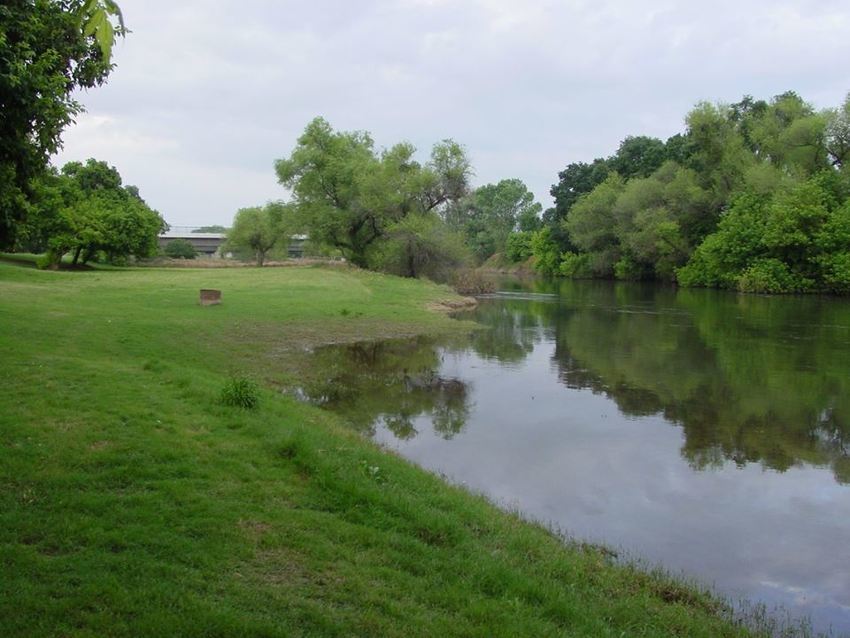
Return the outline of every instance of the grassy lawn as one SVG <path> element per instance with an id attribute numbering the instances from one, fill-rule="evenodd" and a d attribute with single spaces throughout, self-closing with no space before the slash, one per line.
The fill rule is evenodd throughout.
<path id="1" fill-rule="evenodd" d="M 453 321 L 424 307 L 453 294 L 429 284 L 340 268 L 147 269 L 76 272 L 46 272 L 0 263 L 0 394 L 0 636 L 735 636 L 748 634 L 722 619 L 712 598 L 665 578 L 610 564 L 603 551 L 567 545 L 541 527 L 529 524 L 377 447 L 342 426 L 333 415 L 300 403 L 274 389 L 291 381 L 301 352 L 319 343 L 460 329 Z M 252 375 L 262 386 L 259 408 L 252 412 L 219 404 L 219 392 L 232 374 Z M 198 288 L 221 288 L 224 304 L 204 309 L 197 304 Z"/>

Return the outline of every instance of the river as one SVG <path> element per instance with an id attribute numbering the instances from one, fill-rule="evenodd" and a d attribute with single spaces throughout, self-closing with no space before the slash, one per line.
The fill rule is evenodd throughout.
<path id="1" fill-rule="evenodd" d="M 621 556 L 659 566 L 714 588 L 735 604 L 744 599 L 796 616 L 809 616 L 814 630 L 850 634 L 850 300 L 824 297 L 768 297 L 630 283 L 533 281 L 508 283 L 464 317 L 488 326 L 467 336 L 367 343 L 321 349 L 314 354 L 317 373 L 302 390 L 309 399 L 343 415 L 357 428 L 418 464 L 580 539 L 615 547 Z"/>

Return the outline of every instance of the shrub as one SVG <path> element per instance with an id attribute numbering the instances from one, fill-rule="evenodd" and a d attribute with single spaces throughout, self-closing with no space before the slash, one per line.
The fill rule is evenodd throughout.
<path id="1" fill-rule="evenodd" d="M 628 256 L 622 256 L 614 265 L 614 274 L 617 279 L 622 280 L 638 280 L 643 278 L 644 276 L 642 265 L 635 262 L 635 260 Z"/>
<path id="2" fill-rule="evenodd" d="M 764 258 L 756 261 L 744 271 L 738 279 L 738 289 L 743 292 L 778 293 L 796 292 L 810 287 L 813 283 L 793 274 L 786 264 L 776 258 Z"/>
<path id="3" fill-rule="evenodd" d="M 225 405 L 251 410 L 257 408 L 259 403 L 259 387 L 253 380 L 243 377 L 231 377 L 225 384 L 221 392 L 221 402 Z"/>
<path id="4" fill-rule="evenodd" d="M 48 252 L 38 257 L 35 262 L 38 269 L 57 269 L 61 260 L 62 255 L 50 249 Z"/>
<path id="5" fill-rule="evenodd" d="M 496 287 L 493 281 L 483 276 L 480 272 L 472 270 L 466 269 L 455 272 L 452 278 L 452 285 L 457 292 L 462 295 L 474 295 L 487 294 L 495 292 Z"/>
<path id="6" fill-rule="evenodd" d="M 372 266 L 389 273 L 405 277 L 424 277 L 440 282 L 449 281 L 456 270 L 468 264 L 470 260 L 468 249 L 464 246 L 462 236 L 451 229 L 435 214 L 411 214 L 388 229 L 385 239 L 374 246 L 369 257 Z"/>
<path id="7" fill-rule="evenodd" d="M 842 293 L 850 292 L 850 250 L 845 252 L 837 253 L 824 256 L 821 260 L 821 265 L 824 275 L 824 281 L 828 289 L 833 292 Z"/>
<path id="8" fill-rule="evenodd" d="M 198 255 L 194 247 L 188 240 L 182 239 L 174 239 L 166 244 L 164 251 L 167 256 L 176 259 L 193 259 Z"/>
<path id="9" fill-rule="evenodd" d="M 564 252 L 561 256 L 561 262 L 559 266 L 559 274 L 565 277 L 578 278 L 585 278 L 591 276 L 590 262 L 588 254 L 580 254 L 573 252 Z"/>
<path id="10" fill-rule="evenodd" d="M 506 243 L 506 255 L 509 260 L 514 263 L 525 261 L 532 256 L 533 252 L 531 243 L 533 232 L 530 231 L 514 232 L 508 236 Z"/>
<path id="11" fill-rule="evenodd" d="M 542 274 L 557 274 L 560 262 L 560 250 L 558 245 L 552 236 L 551 228 L 545 227 L 538 231 L 534 232 L 530 241 L 532 252 L 535 258 L 535 269 Z"/>

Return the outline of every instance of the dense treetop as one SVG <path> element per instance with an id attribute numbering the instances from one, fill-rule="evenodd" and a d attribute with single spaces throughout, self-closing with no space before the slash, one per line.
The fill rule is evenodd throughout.
<path id="1" fill-rule="evenodd" d="M 675 280 L 686 285 L 718 286 L 765 292 L 850 291 L 850 201 L 850 168 L 850 95 L 840 107 L 818 112 L 794 92 L 786 92 L 766 101 L 747 96 L 732 105 L 700 103 L 686 116 L 686 131 L 664 141 L 646 137 L 627 137 L 612 157 L 568 164 L 551 190 L 556 205 L 544 214 L 546 225 L 531 241 L 539 270 L 575 277 L 604 277 Z"/>
<path id="2" fill-rule="evenodd" d="M 46 169 L 49 156 L 59 149 L 63 130 L 83 108 L 72 96 L 74 89 L 94 87 L 103 83 L 112 69 L 110 56 L 114 37 L 125 32 L 118 6 L 111 0 L 6 0 L 0 6 L 0 248 L 14 248 L 18 228 L 25 222 L 33 195 L 33 183 Z"/>
<path id="3" fill-rule="evenodd" d="M 129 257 L 149 257 L 157 252 L 157 236 L 167 227 L 160 214 L 148 206 L 135 186 L 124 186 L 117 170 L 105 162 L 89 159 L 85 164 L 78 162 L 67 163 L 60 171 L 51 170 L 36 181 L 28 222 L 23 228 L 19 241 L 23 247 L 33 252 L 46 252 L 43 265 L 56 266 L 64 254 L 71 253 L 72 264 L 85 263 L 96 258 L 115 263 L 122 263 Z"/>

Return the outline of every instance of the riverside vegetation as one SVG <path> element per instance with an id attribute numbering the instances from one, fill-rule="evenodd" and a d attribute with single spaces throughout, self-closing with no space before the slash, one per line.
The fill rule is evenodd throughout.
<path id="1" fill-rule="evenodd" d="M 280 392 L 297 380 L 299 353 L 320 343 L 467 329 L 467 325 L 424 310 L 426 305 L 454 297 L 447 289 L 426 283 L 344 268 L 41 271 L 0 263 L 0 350 L 4 362 L 0 422 L 0 633 L 5 636 L 253 636 L 414 635 L 745 636 L 751 632 L 728 619 L 720 602 L 697 588 L 629 566 L 613 565 L 605 550 L 577 545 L 407 463 L 344 427 L 338 417 Z M 221 391 L 236 379 L 248 379 L 249 409 L 223 404 Z M 195 302 L 199 287 L 222 288 L 224 304 L 204 309 Z"/>
<path id="2" fill-rule="evenodd" d="M 819 112 L 791 90 L 766 101 L 746 96 L 735 105 L 700 103 L 686 116 L 686 131 L 665 141 L 645 136 L 628 136 L 612 157 L 568 164 L 551 190 L 556 206 L 545 213 L 545 228 L 526 237 L 526 254 L 533 254 L 540 271 L 577 278 L 657 279 L 686 285 L 728 288 L 749 292 L 815 292 L 848 293 L 850 283 L 850 95 L 840 107 Z"/>
<path id="3" fill-rule="evenodd" d="M 359 266 L 406 276 L 448 280 L 461 268 L 475 264 L 532 261 L 539 271 L 578 278 L 657 279 L 686 285 L 730 288 L 748 292 L 850 292 L 850 98 L 835 108 L 817 110 L 794 91 L 788 91 L 766 100 L 747 96 L 733 104 L 698 103 L 685 118 L 685 130 L 664 141 L 643 135 L 625 137 L 613 156 L 568 163 L 550 191 L 556 205 L 544 212 L 520 179 L 508 179 L 472 188 L 473 167 L 464 146 L 448 138 L 435 144 L 424 162 L 409 141 L 378 149 L 367 131 L 336 131 L 322 117 L 310 121 L 289 155 L 274 162 L 278 181 L 291 192 L 291 200 L 238 210 L 228 237 L 228 250 L 263 261 L 275 252 L 285 254 L 286 240 L 294 234 L 308 234 L 311 252 L 341 256 Z M 118 264 L 155 254 L 165 218 L 146 204 L 135 186 L 123 186 L 118 171 L 103 161 L 71 162 L 58 172 L 47 159 L 61 147 L 61 133 L 82 110 L 73 91 L 103 84 L 112 71 L 111 44 L 127 33 L 119 7 L 113 0 L 74 2 L 12 2 L 0 16 L 0 101 L 6 105 L 0 116 L 0 250 L 42 253 L 41 266 L 57 267 L 67 253 L 75 264 L 96 260 Z"/>

